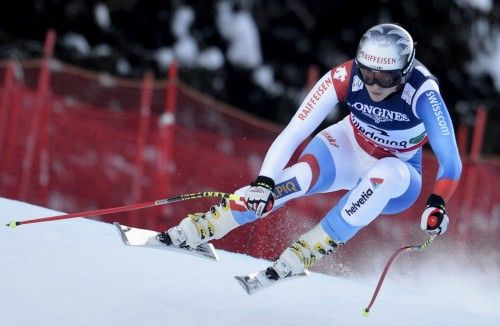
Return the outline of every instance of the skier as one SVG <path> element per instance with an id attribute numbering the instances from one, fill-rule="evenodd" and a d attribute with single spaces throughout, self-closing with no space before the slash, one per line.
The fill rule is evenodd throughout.
<path id="1" fill-rule="evenodd" d="M 415 58 L 415 46 L 410 34 L 397 24 L 379 24 L 369 29 L 361 38 L 355 58 L 333 68 L 318 81 L 306 97 L 289 123 L 269 148 L 258 176 L 254 182 L 236 191 L 245 201 L 224 201 L 210 208 L 209 212 L 189 215 L 176 226 L 158 234 L 156 238 L 167 245 L 195 247 L 211 240 L 220 238 L 235 228 L 268 215 L 292 199 L 317 193 L 331 192 L 343 189 L 349 190 L 317 225 L 294 241 L 266 271 L 266 276 L 275 280 L 302 272 L 349 240 L 361 229 L 381 214 L 395 214 L 408 209 L 416 200 L 420 193 L 422 181 L 422 147 L 428 140 L 439 163 L 435 186 L 421 217 L 420 228 L 430 235 L 439 235 L 446 231 L 449 221 L 444 205 L 456 188 L 461 172 L 461 163 L 449 114 L 440 93 L 436 78 Z M 338 102 L 346 103 L 350 111 L 349 115 L 318 133 L 308 144 L 295 164 L 285 168 L 296 148 L 316 129 Z"/>

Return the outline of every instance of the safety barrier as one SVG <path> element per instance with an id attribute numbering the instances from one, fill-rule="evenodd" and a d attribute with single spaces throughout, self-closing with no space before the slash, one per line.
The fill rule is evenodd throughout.
<path id="1" fill-rule="evenodd" d="M 175 64 L 170 68 L 168 80 L 156 81 L 147 73 L 142 81 L 131 81 L 91 72 L 57 61 L 51 54 L 55 37 L 49 33 L 44 59 L 28 61 L 0 63 L 0 195 L 48 207 L 68 213 L 123 205 L 188 193 L 209 190 L 229 192 L 249 183 L 257 174 L 266 151 L 282 127 L 262 120 L 205 96 L 178 81 Z M 485 248 L 497 247 L 500 231 L 500 203 L 497 185 L 500 181 L 500 160 L 480 157 L 481 134 L 474 137 L 472 155 L 466 154 L 467 137 L 463 131 L 458 133 L 464 164 L 463 176 L 456 194 L 447 206 L 452 220 L 447 239 Z M 295 200 L 272 216 L 237 229 L 215 244 L 221 248 L 270 259 L 275 258 L 287 244 L 316 223 L 340 199 L 343 192 L 313 196 L 305 200 Z M 395 248 L 407 242 L 419 242 L 423 236 L 418 226 L 419 218 L 426 196 L 431 192 L 437 168 L 435 160 L 430 152 L 424 154 L 424 181 L 422 194 L 414 206 L 402 214 L 381 217 L 357 235 L 359 240 L 345 246 L 343 259 L 354 264 L 360 250 L 376 247 Z M 161 230 L 175 224 L 188 213 L 206 210 L 213 201 L 205 199 L 180 203 L 123 214 L 95 217 L 107 221 L 119 221 L 124 224 Z M 478 119 L 485 119 L 484 111 L 479 110 Z"/>

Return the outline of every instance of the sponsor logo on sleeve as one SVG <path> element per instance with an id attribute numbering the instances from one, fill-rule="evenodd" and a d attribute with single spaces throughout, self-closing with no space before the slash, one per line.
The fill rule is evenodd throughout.
<path id="1" fill-rule="evenodd" d="M 443 114 L 443 110 L 442 107 L 443 103 L 437 98 L 435 91 L 429 91 L 425 93 L 425 94 L 431 105 L 434 113 L 434 115 L 437 121 L 442 134 L 443 135 L 448 136 L 451 134 L 450 129 Z"/>
<path id="2" fill-rule="evenodd" d="M 274 194 L 276 199 L 287 196 L 293 193 L 297 192 L 301 190 L 301 188 L 295 176 L 293 178 L 280 183 L 275 186 Z"/>
<path id="3" fill-rule="evenodd" d="M 319 85 L 316 89 L 315 92 L 310 93 L 307 102 L 303 103 L 298 113 L 298 118 L 304 121 L 307 117 L 314 109 L 321 98 L 326 92 L 328 88 L 332 85 L 332 81 L 331 79 L 327 79 Z"/>

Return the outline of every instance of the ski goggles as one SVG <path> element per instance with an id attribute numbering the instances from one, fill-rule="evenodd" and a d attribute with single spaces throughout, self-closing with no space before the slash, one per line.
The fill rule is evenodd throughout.
<path id="1" fill-rule="evenodd" d="M 400 84 L 402 79 L 402 73 L 400 70 L 394 71 L 380 71 L 372 70 L 359 66 L 358 69 L 359 73 L 358 74 L 361 80 L 367 85 L 372 85 L 376 84 L 383 88 L 390 88 Z"/>

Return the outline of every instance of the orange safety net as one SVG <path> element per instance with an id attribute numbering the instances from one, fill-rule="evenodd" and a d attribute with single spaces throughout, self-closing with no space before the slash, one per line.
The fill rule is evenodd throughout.
<path id="1" fill-rule="evenodd" d="M 92 73 L 52 60 L 48 66 L 49 85 L 40 85 L 41 60 L 0 65 L 0 156 L 0 196 L 17 199 L 70 213 L 125 205 L 183 194 L 209 190 L 231 192 L 247 184 L 256 177 L 266 151 L 282 127 L 257 118 L 205 96 L 180 83 L 175 83 L 176 105 L 171 115 L 165 113 L 168 81 L 157 81 L 152 85 L 149 115 L 141 114 L 141 102 L 147 88 L 143 82 L 123 80 L 106 75 Z M 314 225 L 332 208 L 343 192 L 295 200 L 272 216 L 239 228 L 215 243 L 221 248 L 273 260 L 296 237 Z M 457 192 L 447 207 L 452 219 L 449 232 L 460 239 L 469 239 L 477 228 L 471 219 L 473 214 L 481 214 L 485 226 L 491 226 L 498 217 L 499 196 L 495 186 L 499 180 L 497 163 L 467 163 L 464 168 L 466 172 Z M 405 241 L 418 242 L 422 237 L 418 225 L 425 199 L 431 191 L 437 167 L 433 156 L 426 154 L 424 160 L 424 182 L 422 194 L 413 208 L 395 217 L 381 217 L 357 235 L 359 245 L 346 245 L 342 252 L 350 257 L 360 250 L 366 250 L 367 244 L 380 247 L 385 244 L 393 248 Z M 215 198 L 182 202 L 133 212 L 94 217 L 103 220 L 159 230 L 175 225 L 188 213 L 207 210 Z M 488 196 L 470 197 L 480 182 Z M 486 229 L 494 235 L 500 231 L 498 226 Z M 28 185 L 24 192 L 20 188 L 22 184 Z"/>

